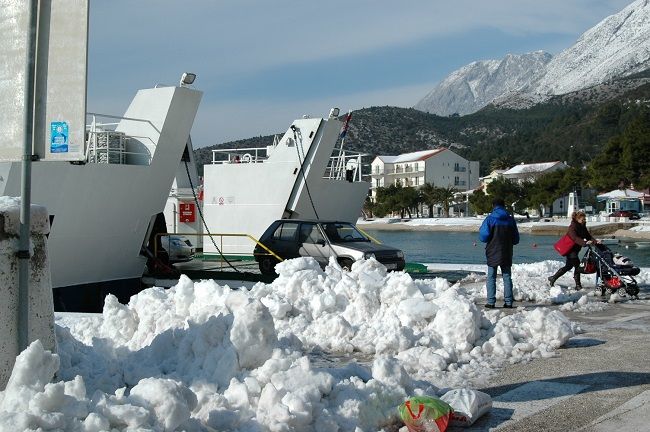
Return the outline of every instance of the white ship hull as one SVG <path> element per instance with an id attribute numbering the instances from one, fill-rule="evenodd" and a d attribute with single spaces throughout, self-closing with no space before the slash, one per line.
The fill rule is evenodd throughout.
<path id="1" fill-rule="evenodd" d="M 115 127 L 116 131 L 130 138 L 119 163 L 88 163 L 81 165 L 64 162 L 34 162 L 32 166 L 32 202 L 46 206 L 53 220 L 48 245 L 53 288 L 75 287 L 112 281 L 138 279 L 142 276 L 146 261 L 140 250 L 147 242 L 153 219 L 163 209 L 190 132 L 202 93 L 185 88 L 167 87 L 139 91 L 124 116 Z M 20 196 L 21 167 L 19 162 L 0 162 L 0 191 L 3 195 Z M 79 298 L 89 294 L 79 293 Z"/>
<path id="2" fill-rule="evenodd" d="M 324 219 L 356 222 L 371 184 L 361 180 L 361 168 L 360 155 L 350 155 L 335 149 L 342 123 L 333 117 L 326 119 L 297 119 L 279 141 L 266 149 L 266 155 L 260 156 L 259 149 L 237 149 L 217 151 L 229 155 L 229 162 L 204 165 L 204 195 L 203 212 L 211 234 L 246 234 L 257 240 L 272 221 L 282 218 Z M 255 244 L 250 238 L 214 235 L 214 239 L 221 252 L 227 255 L 251 255 Z M 204 237 L 203 246 L 205 254 L 219 253 L 213 243 Z"/>

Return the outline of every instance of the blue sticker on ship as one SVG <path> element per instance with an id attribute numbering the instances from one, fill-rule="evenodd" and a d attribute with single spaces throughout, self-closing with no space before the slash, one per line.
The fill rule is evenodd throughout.
<path id="1" fill-rule="evenodd" d="M 67 122 L 51 122 L 51 138 L 50 153 L 67 153 L 69 150 L 69 130 Z"/>

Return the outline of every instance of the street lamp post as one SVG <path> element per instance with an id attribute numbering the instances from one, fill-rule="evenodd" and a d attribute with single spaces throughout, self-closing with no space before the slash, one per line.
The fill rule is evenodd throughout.
<path id="1" fill-rule="evenodd" d="M 20 352 L 27 348 L 29 340 L 28 328 L 29 296 L 29 266 L 30 254 L 29 249 L 31 216 L 30 212 L 31 196 L 31 168 L 33 141 L 35 85 L 35 69 L 37 26 L 38 0 L 29 0 L 29 30 L 27 40 L 27 53 L 25 75 L 24 116 L 24 135 L 21 178 L 21 198 L 19 244 L 17 255 L 19 260 L 18 283 L 18 345 Z"/>

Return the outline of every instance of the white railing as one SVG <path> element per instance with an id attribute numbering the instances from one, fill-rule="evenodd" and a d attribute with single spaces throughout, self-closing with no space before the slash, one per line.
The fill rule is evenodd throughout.
<path id="1" fill-rule="evenodd" d="M 152 153 L 142 141 L 148 141 L 153 149 L 156 143 L 149 136 L 128 136 L 123 132 L 115 131 L 120 122 L 98 122 L 98 117 L 102 118 L 133 121 L 149 123 L 156 133 L 161 133 L 147 120 L 130 118 L 94 113 L 86 113 L 91 121 L 87 121 L 86 132 L 86 146 L 85 157 L 87 163 L 112 164 L 149 165 L 152 159 Z M 140 151 L 135 151 L 135 147 L 140 147 Z"/>
<path id="2" fill-rule="evenodd" d="M 350 151 L 345 151 L 339 148 L 335 148 L 329 160 L 324 173 L 323 178 L 330 179 L 354 181 L 362 181 L 362 158 L 368 155 Z M 268 158 L 268 147 L 261 148 L 238 148 L 220 149 L 212 150 L 212 164 L 237 164 L 264 163 Z M 275 140 L 272 149 L 277 145 L 277 140 Z"/>
<path id="3" fill-rule="evenodd" d="M 261 163 L 268 159 L 268 152 L 266 147 L 262 148 L 240 148 L 224 149 L 212 150 L 212 164 L 246 163 Z"/>
<path id="4" fill-rule="evenodd" d="M 335 148 L 327 166 L 323 177 L 329 179 L 353 181 L 362 181 L 362 158 L 368 155 L 352 151 L 346 151 L 340 148 Z"/>

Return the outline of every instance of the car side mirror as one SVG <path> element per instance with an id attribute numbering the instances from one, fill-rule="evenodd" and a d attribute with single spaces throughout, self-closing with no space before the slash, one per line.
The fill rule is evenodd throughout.
<path id="1" fill-rule="evenodd" d="M 316 245 L 317 244 L 321 246 L 325 246 L 326 244 L 326 243 L 323 239 L 319 239 L 316 241 Z"/>

